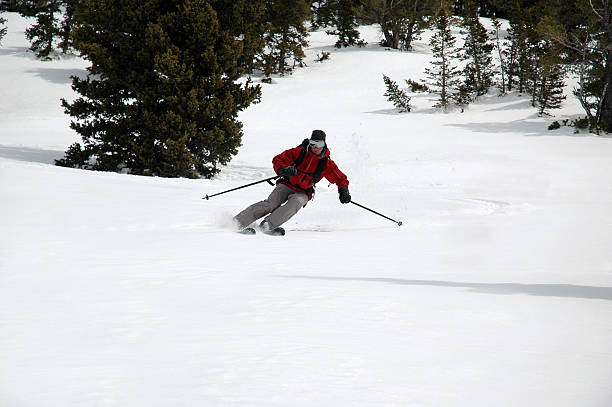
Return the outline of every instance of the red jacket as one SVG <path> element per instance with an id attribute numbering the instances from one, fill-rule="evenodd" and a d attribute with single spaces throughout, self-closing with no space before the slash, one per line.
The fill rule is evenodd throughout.
<path id="1" fill-rule="evenodd" d="M 314 191 L 313 188 L 314 184 L 312 175 L 316 171 L 320 159 L 327 157 L 327 164 L 320 175 L 339 187 L 348 187 L 349 182 L 346 176 L 329 157 L 330 153 L 326 146 L 321 156 L 317 156 L 308 149 L 301 163 L 297 168 L 299 173 L 295 176 L 291 177 L 288 181 L 284 178 L 278 181 L 278 183 L 284 184 L 296 191 L 306 193 L 310 200 Z M 297 159 L 302 149 L 302 144 L 300 146 L 287 150 L 274 157 L 272 161 L 275 173 L 281 167 L 293 165 Z"/>

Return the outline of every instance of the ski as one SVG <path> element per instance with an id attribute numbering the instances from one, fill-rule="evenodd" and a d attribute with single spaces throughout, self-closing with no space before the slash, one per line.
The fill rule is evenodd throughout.
<path id="1" fill-rule="evenodd" d="M 278 227 L 271 230 L 262 232 L 264 233 L 271 236 L 283 236 L 285 235 L 285 231 L 284 228 L 280 227 Z"/>

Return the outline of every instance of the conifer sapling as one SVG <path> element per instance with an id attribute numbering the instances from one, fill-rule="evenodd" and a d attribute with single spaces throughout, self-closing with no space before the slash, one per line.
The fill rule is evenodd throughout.
<path id="1" fill-rule="evenodd" d="M 386 86 L 387 90 L 384 95 L 398 109 L 400 113 L 407 112 L 411 112 L 411 107 L 410 102 L 411 98 L 406 94 L 406 92 L 399 88 L 396 82 L 392 80 L 387 76 L 383 74 L 383 79 Z"/>

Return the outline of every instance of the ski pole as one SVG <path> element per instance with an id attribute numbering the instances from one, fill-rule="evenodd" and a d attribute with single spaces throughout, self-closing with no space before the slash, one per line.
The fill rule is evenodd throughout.
<path id="1" fill-rule="evenodd" d="M 230 192 L 244 188 L 261 183 L 266 182 L 272 183 L 269 181 L 271 181 L 276 179 L 280 177 L 277 175 L 272 177 L 262 180 L 251 183 L 238 187 L 218 193 L 211 195 L 207 195 L 201 199 L 204 199 L 209 200 L 209 198 Z"/>
<path id="2" fill-rule="evenodd" d="M 378 215 L 382 217 L 391 221 L 392 221 L 400 226 L 402 225 L 402 222 L 401 221 L 397 221 L 382 214 L 364 206 L 351 200 L 350 202 L 355 205 L 369 211 Z"/>

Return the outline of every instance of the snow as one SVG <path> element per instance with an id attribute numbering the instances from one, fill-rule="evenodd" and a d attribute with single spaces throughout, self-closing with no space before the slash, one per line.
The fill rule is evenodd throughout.
<path id="1" fill-rule="evenodd" d="M 538 117 L 527 96 L 487 96 L 462 113 L 435 111 L 431 95 L 414 95 L 414 111 L 398 115 L 384 97 L 383 73 L 400 83 L 409 78 L 420 81 L 430 56 L 426 35 L 410 53 L 385 50 L 376 45 L 379 34 L 373 26 L 360 28 L 369 46 L 335 51 L 333 38 L 320 31 L 312 34 L 306 67 L 263 86 L 263 99 L 240 114 L 245 134 L 239 155 L 213 180 L 164 179 L 68 169 L 51 165 L 78 136 L 71 129 L 58 99 L 75 97 L 68 76 L 85 74 L 86 62 L 74 56 L 43 63 L 34 59 L 22 34 L 29 21 L 7 12 L 9 31 L 0 48 L 0 227 L 0 406 L 79 406 L 504 406 L 609 407 L 612 397 L 612 139 L 584 133 L 576 135 L 567 126 L 553 132 L 545 130 L 552 119 Z M 265 183 L 205 200 L 201 197 L 272 176 L 271 158 L 282 150 L 299 144 L 315 128 L 326 130 L 333 159 L 349 176 L 352 199 L 403 223 L 402 227 L 353 205 L 340 205 L 335 186 L 322 182 L 313 201 L 286 224 L 286 237 L 246 236 L 231 232 L 230 217 L 251 203 L 266 197 L 272 188 Z M 571 95 L 554 119 L 575 118 L 583 112 Z M 313 62 L 322 50 L 332 53 L 329 62 Z"/>

